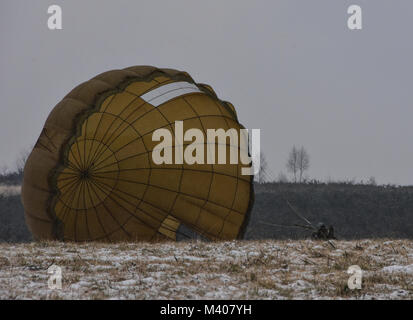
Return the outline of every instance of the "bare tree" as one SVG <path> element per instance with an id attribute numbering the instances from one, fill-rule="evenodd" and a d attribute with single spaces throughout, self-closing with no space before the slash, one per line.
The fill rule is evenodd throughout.
<path id="1" fill-rule="evenodd" d="M 304 173 L 309 167 L 310 162 L 309 159 L 309 155 L 307 151 L 306 151 L 304 147 L 299 148 L 299 149 L 295 146 L 294 145 L 289 154 L 289 157 L 287 163 L 287 170 L 292 174 L 293 178 L 293 182 L 300 182 L 300 184 L 303 180 Z"/>
<path id="2" fill-rule="evenodd" d="M 8 174 L 8 170 L 7 166 L 3 166 L 1 167 L 0 168 L 0 176 L 6 176 Z"/>
<path id="3" fill-rule="evenodd" d="M 374 176 L 372 176 L 367 180 L 367 184 L 371 185 L 376 186 L 377 184 L 376 180 Z"/>
<path id="4" fill-rule="evenodd" d="M 289 155 L 286 166 L 287 166 L 287 170 L 293 175 L 293 182 L 297 182 L 298 164 L 298 156 L 299 152 L 297 148 L 294 145 L 289 154 Z"/>
<path id="5" fill-rule="evenodd" d="M 278 175 L 277 180 L 278 182 L 283 183 L 288 183 L 288 178 L 285 174 L 284 172 L 280 172 Z"/>
<path id="6" fill-rule="evenodd" d="M 26 151 L 21 151 L 16 161 L 16 169 L 18 174 L 21 175 L 22 175 L 24 170 L 25 164 L 29 155 L 30 155 L 30 151 L 28 150 L 24 150 Z"/>
<path id="7" fill-rule="evenodd" d="M 268 167 L 268 164 L 266 160 L 265 156 L 263 152 L 261 152 L 260 155 L 260 169 L 258 173 L 255 177 L 255 181 L 259 183 L 262 183 L 267 182 L 268 175 L 267 171 Z"/>
<path id="8" fill-rule="evenodd" d="M 305 171 L 309 169 L 310 162 L 308 153 L 303 146 L 298 151 L 298 160 L 299 180 L 300 184 L 303 180 L 303 175 Z"/>

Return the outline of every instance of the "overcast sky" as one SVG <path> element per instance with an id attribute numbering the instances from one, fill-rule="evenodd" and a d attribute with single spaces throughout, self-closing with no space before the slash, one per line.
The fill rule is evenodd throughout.
<path id="1" fill-rule="evenodd" d="M 311 157 L 310 177 L 320 179 L 366 179 L 373 175 L 379 183 L 413 184 L 413 0 L 336 0 L 267 1 L 213 0 L 204 1 L 184 0 L 165 1 L 155 0 L 80 1 L 38 0 L 0 0 L 0 95 L 1 99 L 0 134 L 0 166 L 12 167 L 20 152 L 34 144 L 51 109 L 75 86 L 104 71 L 136 65 L 150 65 L 186 70 L 196 81 L 211 84 L 221 99 L 230 101 L 235 105 L 241 122 L 248 128 L 260 128 L 262 147 L 273 173 L 285 172 L 286 159 L 292 145 L 305 146 Z M 359 4 L 363 11 L 363 30 L 352 31 L 347 28 L 347 9 L 350 4 Z M 63 11 L 63 30 L 50 31 L 47 26 L 48 5 L 59 4 Z"/>

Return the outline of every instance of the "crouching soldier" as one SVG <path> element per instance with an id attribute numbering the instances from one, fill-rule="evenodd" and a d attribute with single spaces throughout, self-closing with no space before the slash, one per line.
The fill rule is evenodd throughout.
<path id="1" fill-rule="evenodd" d="M 319 222 L 317 231 L 313 232 L 312 235 L 312 239 L 317 240 L 325 240 L 336 239 L 334 235 L 334 228 L 330 225 L 327 230 L 327 228 L 324 223 L 320 223 Z"/>

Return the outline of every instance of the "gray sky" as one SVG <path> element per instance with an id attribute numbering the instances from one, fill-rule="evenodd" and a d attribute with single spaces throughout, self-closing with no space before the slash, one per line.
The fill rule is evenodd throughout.
<path id="1" fill-rule="evenodd" d="M 0 136 L 0 166 L 13 166 L 20 152 L 34 144 L 51 109 L 75 86 L 104 71 L 136 65 L 150 65 L 186 70 L 196 81 L 211 84 L 220 97 L 235 104 L 241 122 L 248 128 L 260 128 L 262 147 L 272 170 L 276 175 L 285 169 L 286 158 L 293 144 L 306 146 L 311 158 L 310 177 L 321 179 L 365 179 L 373 175 L 379 183 L 413 184 L 413 80 L 413 0 L 354 0 L 350 1 L 312 0 L 257 1 L 223 0 L 196 1 L 190 0 L 161 1 L 157 0 L 80 1 L 42 0 L 0 0 L 0 95 L 1 99 Z M 347 28 L 347 7 L 351 4 L 359 4 L 363 11 L 363 30 L 351 31 Z M 47 27 L 47 7 L 53 4 L 61 5 L 63 12 L 63 30 L 50 31 Z"/>

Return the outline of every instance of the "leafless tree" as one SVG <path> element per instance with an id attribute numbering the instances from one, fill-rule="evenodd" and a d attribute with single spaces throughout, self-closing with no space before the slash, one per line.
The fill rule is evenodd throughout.
<path id="1" fill-rule="evenodd" d="M 372 176 L 367 180 L 367 184 L 371 185 L 376 186 L 377 184 L 376 180 L 374 176 Z"/>
<path id="2" fill-rule="evenodd" d="M 284 172 L 281 172 L 278 174 L 277 181 L 281 183 L 286 183 L 288 182 L 288 178 L 285 174 Z"/>
<path id="3" fill-rule="evenodd" d="M 259 183 L 269 182 L 267 181 L 268 175 L 267 171 L 268 167 L 268 164 L 266 160 L 265 156 L 263 152 L 261 152 L 260 155 L 260 169 L 258 173 L 255 177 L 255 181 Z"/>
<path id="4" fill-rule="evenodd" d="M 287 170 L 292 174 L 293 178 L 293 182 L 300 182 L 300 184 L 303 180 L 304 173 L 309 167 L 310 162 L 309 161 L 309 155 L 307 151 L 306 151 L 304 147 L 299 148 L 299 149 L 295 146 L 294 145 L 289 154 L 289 155 L 287 163 Z"/>
<path id="5" fill-rule="evenodd" d="M 0 176 L 6 176 L 8 174 L 8 170 L 7 166 L 3 166 L 1 167 L 0 168 Z"/>
<path id="6" fill-rule="evenodd" d="M 294 145 L 289 154 L 289 155 L 286 166 L 287 166 L 287 170 L 293 175 L 293 182 L 295 183 L 297 182 L 298 164 L 298 150 Z"/>
<path id="7" fill-rule="evenodd" d="M 16 169 L 18 174 L 23 174 L 25 164 L 27 159 L 30 154 L 30 151 L 28 150 L 24 150 L 26 151 L 21 151 L 16 161 Z"/>
<path id="8" fill-rule="evenodd" d="M 303 180 L 303 175 L 305 171 L 309 169 L 310 162 L 308 153 L 303 146 L 298 151 L 298 160 L 299 180 L 300 184 Z"/>

